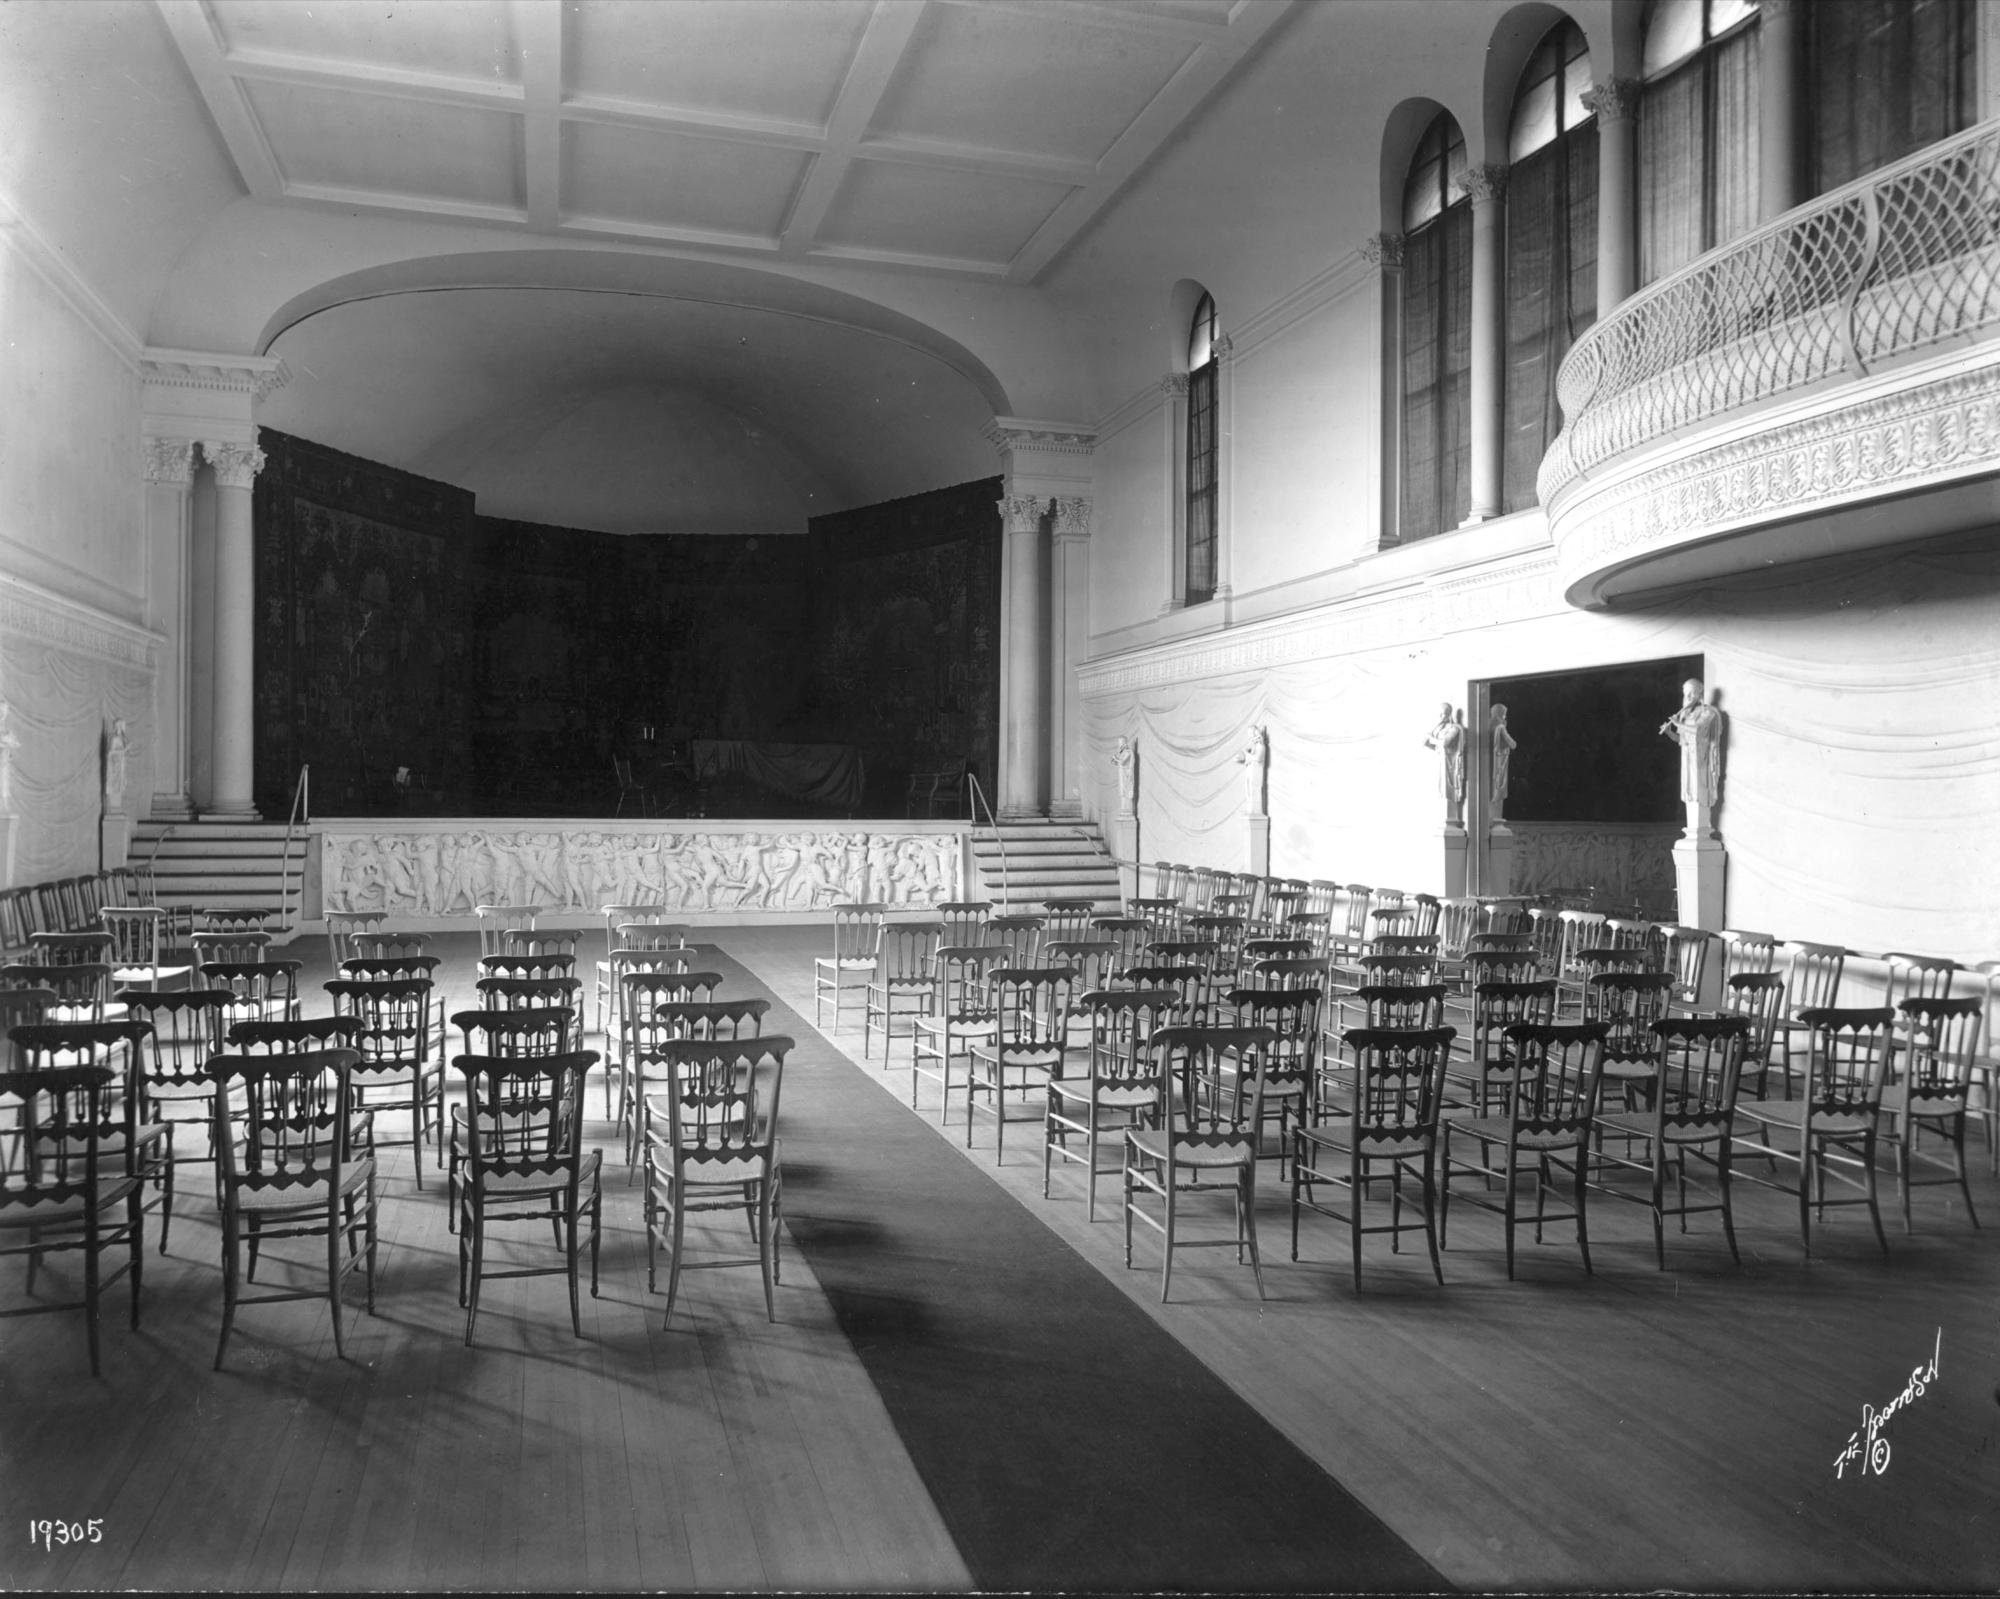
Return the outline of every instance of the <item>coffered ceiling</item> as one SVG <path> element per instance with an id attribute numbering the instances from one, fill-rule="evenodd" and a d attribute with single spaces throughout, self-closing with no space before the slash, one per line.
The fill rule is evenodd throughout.
<path id="1" fill-rule="evenodd" d="M 158 0 L 162 14 L 248 191 L 259 201 L 485 223 L 536 234 L 689 247 L 783 260 L 884 264 L 1023 283 L 1033 282 L 1282 18 L 1295 0 Z"/>

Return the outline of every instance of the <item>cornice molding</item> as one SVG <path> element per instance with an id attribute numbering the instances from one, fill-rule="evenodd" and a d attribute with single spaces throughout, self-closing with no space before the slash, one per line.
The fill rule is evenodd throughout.
<path id="1" fill-rule="evenodd" d="M 984 435 L 1003 458 L 1016 451 L 1031 450 L 1065 455 L 1090 456 L 1094 450 L 1097 438 L 1095 430 L 1080 426 L 1058 423 L 1025 421 L 1013 418 L 996 418 L 984 431 Z"/>
<path id="2" fill-rule="evenodd" d="M 43 645 L 149 673 L 158 670 L 158 652 L 165 642 L 164 636 L 15 578 L 0 575 L 0 633 L 32 640 Z"/>
<path id="3" fill-rule="evenodd" d="M 1731 436 L 1653 468 L 1607 481 L 1574 480 L 1549 508 L 1552 538 L 1565 583 L 1570 587 L 1641 556 L 1699 543 L 1718 534 L 1900 495 L 2000 468 L 2000 364 L 1990 364 L 1861 401 L 1774 423 L 1743 436 Z"/>
<path id="4" fill-rule="evenodd" d="M 62 299 L 130 371 L 138 369 L 144 341 L 109 306 L 55 247 L 42 237 L 27 220 L 4 199 L 0 197 L 0 239 Z"/>
<path id="5" fill-rule="evenodd" d="M 290 371 L 281 358 L 221 355 L 150 347 L 144 350 L 140 366 L 142 381 L 153 386 L 248 395 L 257 402 L 289 381 Z"/>

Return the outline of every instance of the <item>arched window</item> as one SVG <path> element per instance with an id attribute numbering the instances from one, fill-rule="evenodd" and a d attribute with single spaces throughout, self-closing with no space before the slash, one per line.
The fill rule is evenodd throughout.
<path id="1" fill-rule="evenodd" d="M 1419 140 L 1405 184 L 1402 222 L 1404 238 L 1402 345 L 1403 462 L 1398 535 L 1405 542 L 1457 527 L 1469 513 L 1469 420 L 1471 208 L 1458 183 L 1467 165 L 1463 140 L 1452 116 L 1440 112 Z"/>
<path id="2" fill-rule="evenodd" d="M 1219 472 L 1217 383 L 1218 367 L 1216 310 L 1213 298 L 1204 291 L 1195 309 L 1189 333 L 1187 408 L 1185 542 L 1185 603 L 1194 604 L 1213 599 L 1217 584 L 1217 515 Z"/>
<path id="3" fill-rule="evenodd" d="M 1754 225 L 1758 210 L 1758 0 L 1648 0 L 1645 11 L 1642 91 L 1639 122 L 1639 268 L 1642 282 L 1653 282 Z"/>
<path id="4" fill-rule="evenodd" d="M 1538 466 L 1560 427 L 1555 374 L 1573 342 L 1596 319 L 1597 141 L 1595 121 L 1582 101 L 1592 82 L 1585 38 L 1574 23 L 1562 22 L 1547 33 L 1525 67 L 1515 98 L 1510 129 L 1506 235 L 1503 509 L 1510 512 L 1535 504 Z"/>
<path id="5" fill-rule="evenodd" d="M 1808 61 L 1802 98 L 1809 109 L 1808 150 L 1810 193 L 1822 193 L 1962 130 L 1973 122 L 1975 7 L 1970 0 L 1844 0 L 1838 5 L 1815 5 L 1805 10 Z"/>

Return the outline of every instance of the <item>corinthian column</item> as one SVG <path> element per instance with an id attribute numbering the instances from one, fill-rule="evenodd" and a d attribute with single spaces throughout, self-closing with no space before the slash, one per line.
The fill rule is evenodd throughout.
<path id="1" fill-rule="evenodd" d="M 183 820 L 192 814 L 189 796 L 189 705 L 191 692 L 189 662 L 190 508 L 194 444 L 188 439 L 152 437 L 145 440 L 146 526 L 150 557 L 146 623 L 167 639 L 154 685 L 153 726 L 154 791 L 150 803 L 151 816 Z"/>
<path id="2" fill-rule="evenodd" d="M 1039 815 L 1045 788 L 1046 614 L 1042 570 L 1042 524 L 1045 503 L 1039 496 L 1014 494 L 999 501 L 1003 530 L 1003 717 L 999 769 L 999 814 L 1004 819 L 1024 819 Z"/>
<path id="3" fill-rule="evenodd" d="M 1469 395 L 1470 483 L 1468 526 L 1499 515 L 1502 509 L 1502 422 L 1504 353 L 1502 311 L 1504 272 L 1502 220 L 1507 171 L 1503 165 L 1470 166 L 1460 180 L 1472 203 L 1472 261 Z"/>
<path id="4" fill-rule="evenodd" d="M 1091 499 L 1085 496 L 1056 497 L 1051 549 L 1050 606 L 1049 812 L 1052 817 L 1079 818 L 1083 815 L 1082 798 L 1081 700 L 1076 673 L 1088 653 L 1088 542 Z"/>
<path id="5" fill-rule="evenodd" d="M 254 820 L 254 665 L 255 602 L 252 486 L 264 463 L 264 452 L 252 445 L 203 441 L 202 453 L 213 469 L 216 491 L 215 603 L 214 608 L 213 816 Z"/>
<path id="6" fill-rule="evenodd" d="M 1638 79 L 1614 78 L 1585 92 L 1583 102 L 1598 120 L 1598 208 L 1597 315 L 1600 319 L 1637 288 L 1636 225 L 1636 134 L 1641 85 Z"/>
<path id="7" fill-rule="evenodd" d="M 1401 390 L 1401 346 L 1404 240 L 1400 233 L 1381 233 L 1362 240 L 1357 253 L 1377 273 L 1379 318 L 1378 475 L 1380 506 L 1379 521 L 1355 550 L 1356 554 L 1393 547 L 1399 542 L 1401 510 L 1403 405 Z"/>

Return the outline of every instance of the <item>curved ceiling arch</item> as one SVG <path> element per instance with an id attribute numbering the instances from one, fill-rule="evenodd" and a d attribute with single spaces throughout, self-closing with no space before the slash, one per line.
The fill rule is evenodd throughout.
<path id="1" fill-rule="evenodd" d="M 629 295 L 747 309 L 831 324 L 895 341 L 945 364 L 977 389 L 996 416 L 1012 414 L 1006 390 L 992 370 L 965 346 L 918 319 L 858 296 L 810 282 L 739 265 L 610 251 L 540 250 L 460 253 L 412 257 L 336 276 L 292 297 L 268 318 L 255 345 L 265 355 L 285 332 L 310 317 L 346 303 L 398 294 L 453 289 L 541 289 Z"/>

